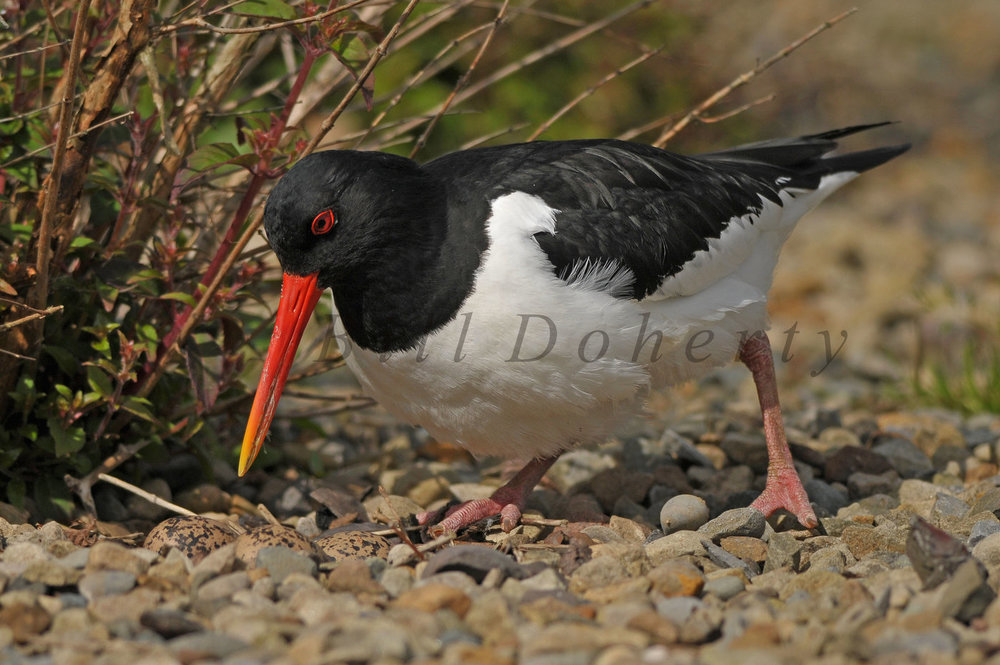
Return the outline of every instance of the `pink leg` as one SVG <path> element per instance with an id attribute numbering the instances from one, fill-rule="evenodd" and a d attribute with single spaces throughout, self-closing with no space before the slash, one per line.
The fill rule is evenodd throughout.
<path id="1" fill-rule="evenodd" d="M 768 516 L 780 508 L 785 508 L 795 516 L 804 527 L 811 528 L 818 526 L 818 522 L 801 481 L 795 469 L 785 435 L 778 396 L 771 347 L 766 333 L 760 332 L 744 341 L 739 354 L 740 359 L 751 371 L 757 391 L 762 414 L 768 455 L 768 470 L 765 490 L 751 505 Z"/>
<path id="2" fill-rule="evenodd" d="M 452 508 L 441 522 L 430 529 L 435 535 L 447 532 L 456 532 L 460 529 L 480 520 L 497 514 L 501 515 L 501 525 L 504 531 L 509 532 L 520 522 L 522 510 L 531 492 L 559 456 L 531 460 L 508 482 L 494 492 L 490 498 L 473 500 Z M 435 513 L 424 513 L 417 516 L 420 524 L 425 524 L 435 518 Z"/>

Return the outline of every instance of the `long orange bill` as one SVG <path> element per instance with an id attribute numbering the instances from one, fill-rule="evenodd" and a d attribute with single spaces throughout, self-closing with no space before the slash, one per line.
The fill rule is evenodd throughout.
<path id="1" fill-rule="evenodd" d="M 318 273 L 304 276 L 298 276 L 285 273 L 283 277 L 282 290 L 273 332 L 249 418 L 242 446 L 238 470 L 239 476 L 243 476 L 259 454 L 273 418 L 303 332 L 322 293 L 317 285 Z"/>

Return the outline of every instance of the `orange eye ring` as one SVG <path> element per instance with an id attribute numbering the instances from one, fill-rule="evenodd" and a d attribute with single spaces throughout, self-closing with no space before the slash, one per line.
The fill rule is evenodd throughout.
<path id="1" fill-rule="evenodd" d="M 313 235 L 320 235 L 325 234 L 332 230 L 336 222 L 334 215 L 332 210 L 327 209 L 317 215 L 312 222 L 311 228 Z"/>

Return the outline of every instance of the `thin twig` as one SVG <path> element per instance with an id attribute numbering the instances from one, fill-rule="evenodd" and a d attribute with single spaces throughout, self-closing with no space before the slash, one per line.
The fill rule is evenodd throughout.
<path id="1" fill-rule="evenodd" d="M 262 502 L 257 505 L 257 510 L 262 517 L 269 523 L 273 525 L 281 526 L 280 522 Z"/>
<path id="2" fill-rule="evenodd" d="M 661 148 L 674 136 L 694 120 L 699 119 L 702 114 L 732 92 L 748 83 L 757 76 L 779 61 L 787 57 L 800 47 L 821 33 L 831 28 L 838 23 L 858 11 L 856 6 L 826 21 L 799 39 L 786 46 L 750 70 L 739 75 L 728 84 L 714 93 L 672 125 L 662 132 L 653 145 Z"/>
<path id="3" fill-rule="evenodd" d="M 487 77 L 468 87 L 456 96 L 452 105 L 458 105 L 485 89 L 533 64 L 568 48 L 574 44 L 605 28 L 609 25 L 653 3 L 656 0 L 639 0 L 629 5 L 544 46 L 528 54 L 516 61 L 500 68 Z M 390 141 L 400 134 L 404 134 L 423 121 L 417 121 L 408 125 L 404 125 L 393 135 L 388 136 L 386 140 Z"/>
<path id="4" fill-rule="evenodd" d="M 288 27 L 321 21 L 335 14 L 344 12 L 366 3 L 371 0 L 356 0 L 354 2 L 339 6 L 316 15 L 259 26 L 236 28 L 224 28 L 213 25 L 200 16 L 182 20 L 176 23 L 157 28 L 157 37 L 189 27 L 199 27 L 218 34 L 246 34 L 273 31 Z"/>
<path id="5" fill-rule="evenodd" d="M 300 157 L 304 157 L 314 151 L 326 134 L 330 131 L 337 120 L 360 90 L 378 63 L 385 55 L 389 46 L 398 34 L 402 26 L 421 0 L 410 0 L 393 26 L 376 48 L 374 53 L 362 71 L 358 74 L 354 83 L 335 108 L 322 123 L 319 130 L 310 142 Z"/>
<path id="6" fill-rule="evenodd" d="M 634 67 L 644 62 L 664 49 L 662 46 L 656 49 L 646 52 L 628 63 L 610 73 L 575 97 L 544 122 L 527 138 L 528 142 L 533 141 L 546 131 L 565 114 L 584 100 L 592 95 L 600 88 L 619 77 Z"/>
<path id="7" fill-rule="evenodd" d="M 52 43 L 26 50 L 8 54 L 0 55 L 0 60 L 3 60 L 19 56 L 32 54 L 34 53 L 65 46 L 68 42 L 67 40 Z"/>
<path id="8" fill-rule="evenodd" d="M 197 513 L 171 502 L 132 484 L 105 473 L 101 473 L 96 477 L 99 479 L 123 489 L 155 505 L 179 514 L 189 516 L 195 516 Z"/>
<path id="9" fill-rule="evenodd" d="M 29 300 L 34 307 L 43 308 L 47 305 L 49 274 L 49 263 L 52 251 L 52 233 L 58 208 L 59 195 L 62 182 L 63 163 L 69 140 L 71 111 L 83 46 L 84 36 L 84 28 L 92 0 L 85 0 L 79 5 L 75 23 L 67 74 L 65 93 L 60 110 L 56 142 L 52 165 L 48 179 L 41 218 L 39 224 L 36 264 L 37 278 L 34 287 L 29 293 Z"/>
<path id="10" fill-rule="evenodd" d="M 495 18 L 491 27 L 472 62 L 456 83 L 451 92 L 434 115 L 414 145 L 409 155 L 411 160 L 426 143 L 429 136 L 443 115 L 447 112 L 459 93 L 467 84 L 472 74 L 478 65 L 499 29 L 503 25 L 505 16 L 509 5 L 509 0 L 504 0 Z"/>
<path id="11" fill-rule="evenodd" d="M 726 112 L 712 116 L 700 116 L 699 121 L 705 124 L 710 124 L 726 120 L 744 112 L 756 106 L 772 101 L 776 98 L 776 94 L 771 93 Z"/>
<path id="12" fill-rule="evenodd" d="M 16 320 L 0 324 L 0 333 L 1 333 L 28 322 L 36 320 L 58 312 L 63 309 L 63 305 L 58 305 L 47 308 L 43 310 L 37 311 Z"/>
<path id="13" fill-rule="evenodd" d="M 66 140 L 72 140 L 85 135 L 103 126 L 117 122 L 127 118 L 133 115 L 134 111 L 128 111 L 94 124 L 80 131 L 74 133 L 68 136 Z M 7 168 L 24 160 L 46 151 L 58 144 L 55 143 L 49 143 L 2 164 L 0 168 Z"/>

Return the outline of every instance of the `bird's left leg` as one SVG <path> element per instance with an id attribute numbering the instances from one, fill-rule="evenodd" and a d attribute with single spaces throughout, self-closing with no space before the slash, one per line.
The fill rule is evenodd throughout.
<path id="1" fill-rule="evenodd" d="M 765 491 L 751 504 L 767 516 L 783 507 L 793 514 L 804 527 L 811 528 L 818 526 L 818 522 L 800 478 L 796 472 L 785 434 L 777 390 L 771 347 L 766 333 L 758 332 L 744 341 L 739 352 L 739 358 L 751 371 L 756 388 L 761 410 L 768 454 L 768 465 Z"/>
<path id="2" fill-rule="evenodd" d="M 529 462 L 509 481 L 497 490 L 488 498 L 469 501 L 451 509 L 445 518 L 430 530 L 434 533 L 456 532 L 460 529 L 482 519 L 499 514 L 503 530 L 509 532 L 520 523 L 521 513 L 531 492 L 554 462 L 558 459 L 558 454 L 554 456 L 534 459 Z M 418 521 L 424 525 L 435 517 L 435 513 L 424 513 L 418 516 Z"/>

